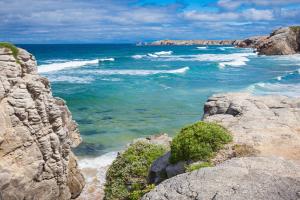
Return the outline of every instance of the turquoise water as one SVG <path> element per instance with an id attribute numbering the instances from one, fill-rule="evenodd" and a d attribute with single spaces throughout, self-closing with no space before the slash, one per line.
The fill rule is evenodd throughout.
<path id="1" fill-rule="evenodd" d="M 39 66 L 39 72 L 50 79 L 54 95 L 65 99 L 75 119 L 78 123 L 84 141 L 76 151 L 77 155 L 90 156 L 102 155 L 107 152 L 118 150 L 135 138 L 163 132 L 173 135 L 182 127 L 201 119 L 204 103 L 209 96 L 215 93 L 224 92 L 246 91 L 258 94 L 281 94 L 291 96 L 300 96 L 300 55 L 286 56 L 258 56 L 249 49 L 239 49 L 231 47 L 224 47 L 210 46 L 206 47 L 192 46 L 138 46 L 126 44 L 118 45 L 108 45 L 19 45 L 35 55 Z"/>

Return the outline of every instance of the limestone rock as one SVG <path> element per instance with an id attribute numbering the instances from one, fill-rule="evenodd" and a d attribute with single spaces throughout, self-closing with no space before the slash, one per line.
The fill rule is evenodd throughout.
<path id="1" fill-rule="evenodd" d="M 291 98 L 283 96 L 256 96 L 246 93 L 230 93 L 226 94 L 217 94 L 209 98 L 204 107 L 204 121 L 216 122 L 228 129 L 233 135 L 233 144 L 247 145 L 257 150 L 259 155 L 268 156 L 277 156 L 298 161 L 300 161 L 300 98 Z"/>
<path id="2" fill-rule="evenodd" d="M 248 48 L 255 48 L 260 55 L 284 55 L 295 54 L 300 52 L 300 27 L 295 26 L 293 27 L 286 27 L 278 29 L 274 31 L 268 36 L 264 36 L 252 37 L 242 41 L 238 42 L 235 44 L 237 47 Z"/>
<path id="3" fill-rule="evenodd" d="M 273 199 L 294 200 L 299 199 L 300 185 L 300 167 L 294 163 L 280 158 L 270 157 L 246 157 L 231 159 L 216 167 L 203 168 L 199 170 L 179 175 L 163 182 L 150 192 L 145 195 L 141 200 L 172 200 L 217 199 L 240 200 L 244 199 L 255 200 Z"/>
<path id="4" fill-rule="evenodd" d="M 56 199 L 63 200 L 77 197 L 80 193 L 84 185 L 84 180 L 77 167 L 76 159 L 71 151 L 71 147 L 76 147 L 81 141 L 76 122 L 73 121 L 70 113 L 63 100 L 53 97 L 51 91 L 49 81 L 45 78 L 38 75 L 36 62 L 34 56 L 22 49 L 19 49 L 17 61 L 8 48 L 0 48 L 0 199 L 39 199 L 48 200 Z"/>

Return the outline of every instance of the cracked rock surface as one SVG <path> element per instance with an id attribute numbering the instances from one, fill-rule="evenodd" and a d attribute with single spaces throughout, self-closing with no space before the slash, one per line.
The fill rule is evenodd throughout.
<path id="1" fill-rule="evenodd" d="M 32 199 L 46 200 L 55 199 L 62 200 L 75 198 L 79 195 L 85 184 L 84 179 L 77 166 L 77 161 L 70 148 L 75 147 L 81 142 L 81 138 L 77 126 L 63 100 L 52 96 L 50 85 L 47 79 L 37 74 L 37 67 L 35 58 L 31 54 L 24 50 L 20 49 L 16 60 L 9 49 L 5 48 L 0 48 L 0 198 L 5 200 Z"/>
<path id="2" fill-rule="evenodd" d="M 182 174 L 167 180 L 163 182 L 152 191 L 145 195 L 141 200 L 218 200 L 222 199 L 231 200 L 255 200 L 274 199 L 296 200 L 300 198 L 300 170 L 299 166 L 292 162 L 278 158 L 254 157 L 246 157 L 242 158 L 235 158 L 224 162 L 216 167 L 210 167 L 188 173 Z"/>
<path id="3" fill-rule="evenodd" d="M 254 96 L 248 93 L 229 93 L 214 95 L 207 100 L 204 107 L 204 121 L 216 122 L 228 129 L 233 135 L 234 144 L 245 144 L 251 146 L 259 151 L 259 156 L 277 156 L 296 161 L 300 161 L 300 98 L 291 98 L 283 96 Z"/>

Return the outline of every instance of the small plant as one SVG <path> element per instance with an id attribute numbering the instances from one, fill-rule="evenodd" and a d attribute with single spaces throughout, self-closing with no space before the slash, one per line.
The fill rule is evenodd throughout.
<path id="1" fill-rule="evenodd" d="M 259 152 L 256 150 L 251 146 L 244 144 L 237 144 L 233 146 L 234 157 L 241 157 L 254 156 Z"/>
<path id="2" fill-rule="evenodd" d="M 152 163 L 159 157 L 163 155 L 167 151 L 163 146 L 151 144 L 143 141 L 139 141 L 129 146 L 129 147 L 126 151 L 119 155 L 109 168 L 106 176 L 105 193 L 105 200 L 120 200 L 126 199 L 135 200 L 140 199 L 143 195 L 151 190 L 155 186 L 151 185 L 148 185 L 147 176 Z"/>
<path id="3" fill-rule="evenodd" d="M 207 167 L 212 167 L 213 165 L 209 162 L 200 162 L 202 163 L 197 163 L 191 164 L 186 167 L 186 172 L 192 172 L 192 171 Z"/>
<path id="4" fill-rule="evenodd" d="M 171 152 L 170 163 L 176 163 L 179 161 L 190 161 L 209 160 L 213 157 L 214 153 L 221 149 L 224 145 L 232 140 L 232 136 L 230 134 L 226 129 L 219 125 L 215 123 L 209 123 L 201 121 L 194 124 L 186 127 L 182 129 L 178 135 L 173 139 L 171 146 Z"/>
<path id="5" fill-rule="evenodd" d="M 14 58 L 15 58 L 17 62 L 19 62 L 18 57 L 17 59 L 18 53 L 19 51 L 17 47 L 10 43 L 6 42 L 0 42 L 0 47 L 6 48 L 10 49 L 12 53 Z"/>
<path id="6" fill-rule="evenodd" d="M 294 32 L 296 33 L 300 32 L 300 26 L 290 26 L 289 28 Z"/>

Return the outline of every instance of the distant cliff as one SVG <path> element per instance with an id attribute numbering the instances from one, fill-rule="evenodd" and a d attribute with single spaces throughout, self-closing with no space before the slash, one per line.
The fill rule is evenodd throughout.
<path id="1" fill-rule="evenodd" d="M 28 199 L 51 200 L 56 199 L 60 200 L 75 199 L 81 192 L 85 183 L 84 179 L 77 166 L 77 162 L 75 157 L 71 150 L 71 147 L 76 147 L 81 141 L 77 125 L 73 120 L 70 112 L 62 99 L 53 97 L 52 94 L 49 81 L 45 78 L 37 74 L 37 65 L 34 56 L 22 49 L 18 48 L 6 43 L 0 43 L 0 199 L 7 200 L 11 199 L 18 200 Z"/>
<path id="2" fill-rule="evenodd" d="M 300 26 L 293 26 L 289 27 L 282 28 L 275 30 L 268 36 L 249 38 L 238 43 L 237 46 L 240 47 L 247 47 L 256 48 L 258 53 L 262 55 L 286 55 L 300 53 Z"/>
<path id="3" fill-rule="evenodd" d="M 151 43 L 147 44 L 148 45 L 156 46 L 165 45 L 234 45 L 240 41 L 238 40 L 158 40 L 160 41 L 155 41 Z"/>

